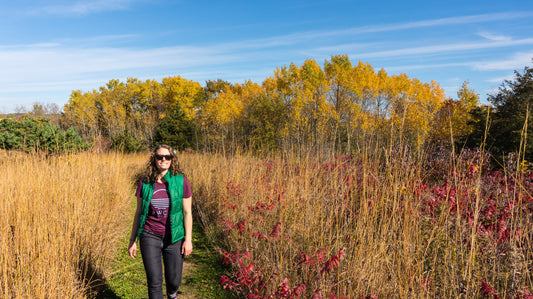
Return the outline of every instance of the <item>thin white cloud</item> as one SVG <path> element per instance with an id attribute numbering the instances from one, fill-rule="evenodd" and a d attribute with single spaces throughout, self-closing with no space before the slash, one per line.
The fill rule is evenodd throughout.
<path id="1" fill-rule="evenodd" d="M 34 49 L 51 48 L 60 46 L 60 43 L 44 42 L 42 43 L 27 44 L 7 45 L 0 45 L 0 51 L 11 51 L 9 50 L 16 51 Z"/>
<path id="2" fill-rule="evenodd" d="M 373 43 L 365 42 L 360 43 L 348 43 L 329 46 L 319 47 L 313 49 L 309 54 L 312 55 L 316 53 L 339 53 L 352 52 L 359 49 L 372 48 L 377 48 L 386 46 L 388 44 L 385 42 L 371 42 Z"/>
<path id="3" fill-rule="evenodd" d="M 76 16 L 85 15 L 107 11 L 115 11 L 128 9 L 131 3 L 136 0 L 79 0 L 72 2 L 67 1 L 59 4 L 55 4 L 39 7 L 30 11 L 29 14 L 61 15 L 62 16 Z"/>
<path id="4" fill-rule="evenodd" d="M 300 32 L 264 38 L 221 43 L 207 43 L 203 46 L 179 46 L 152 48 L 129 48 L 107 47 L 102 45 L 120 39 L 127 40 L 136 39 L 140 36 L 128 34 L 113 36 L 97 36 L 72 40 L 63 39 L 52 42 L 27 45 L 0 45 L 0 94 L 47 91 L 57 91 L 96 88 L 114 77 L 120 79 L 127 76 L 146 77 L 152 74 L 180 74 L 189 79 L 197 80 L 221 78 L 227 80 L 246 78 L 250 76 L 261 76 L 259 69 L 267 76 L 273 72 L 275 67 L 269 68 L 258 63 L 267 59 L 289 63 L 294 57 L 298 59 L 324 57 L 339 53 L 358 59 L 383 58 L 409 58 L 426 54 L 458 53 L 475 50 L 529 45 L 533 45 L 533 38 L 515 39 L 485 31 L 477 33 L 485 40 L 460 43 L 446 43 L 427 46 L 400 48 L 391 41 L 381 41 L 374 43 L 356 43 L 354 37 L 358 34 L 404 30 L 428 27 L 456 25 L 532 17 L 533 12 L 515 12 L 478 15 L 359 27 L 342 30 Z M 400 66 L 385 69 L 403 71 L 427 68 L 468 67 L 480 71 L 517 69 L 529 64 L 533 53 L 528 52 L 500 61 L 479 62 L 461 61 Z M 41 9 L 39 13 L 58 14 L 89 14 L 106 10 L 127 9 L 133 0 L 107 1 L 96 0 L 82 2 L 78 1 L 71 5 L 56 5 Z M 252 66 L 242 69 L 243 62 L 250 62 Z M 336 45 L 339 36 L 344 42 Z M 0 102 L 7 98 L 2 96 Z"/>
<path id="5" fill-rule="evenodd" d="M 59 91 L 57 90 L 68 91 L 74 89 L 95 89 L 102 84 L 108 81 L 94 78 L 85 78 L 83 79 L 72 79 L 44 81 L 40 80 L 34 81 L 17 82 L 11 83 L 2 89 L 2 93 L 14 93 L 23 92 L 27 93 L 49 91 Z"/>
<path id="6" fill-rule="evenodd" d="M 486 39 L 493 41 L 510 41 L 512 38 L 509 36 L 495 34 L 488 32 L 479 32 L 478 35 Z"/>
<path id="7" fill-rule="evenodd" d="M 51 79 L 61 81 L 73 76 L 84 76 L 94 73 L 108 73 L 128 70 L 133 71 L 141 69 L 162 68 L 167 68 L 181 69 L 190 67 L 213 66 L 232 62 L 241 59 L 238 55 L 218 51 L 213 48 L 189 47 L 181 47 L 177 46 L 151 49 L 91 48 L 85 49 L 66 47 L 40 47 L 11 49 L 5 48 L 0 48 L 0 83 L 21 82 L 42 80 L 49 83 Z"/>
<path id="8" fill-rule="evenodd" d="M 503 83 L 505 80 L 511 80 L 515 79 L 514 70 L 521 71 L 524 66 L 533 64 L 533 52 L 529 52 L 527 53 L 515 53 L 511 58 L 491 61 L 465 62 L 434 64 L 400 65 L 402 66 L 384 67 L 387 72 L 404 72 L 412 70 L 431 70 L 441 68 L 465 68 L 480 71 L 510 71 L 505 75 L 486 79 L 483 81 L 490 84 L 485 92 L 485 95 L 494 94 Z M 460 87 L 463 81 L 468 80 L 468 78 L 449 78 L 447 81 L 446 86 L 441 86 L 449 97 L 454 95 Z"/>
<path id="9" fill-rule="evenodd" d="M 407 65 L 403 65 L 387 67 L 383 67 L 389 72 L 403 72 L 411 70 L 428 69 L 444 68 L 459 67 L 471 66 L 471 63 L 465 62 L 458 62 L 456 63 L 452 63 L 430 64 L 425 64 Z"/>
<path id="10" fill-rule="evenodd" d="M 511 74 L 507 74 L 509 75 L 499 77 L 491 78 L 485 81 L 492 83 L 501 83 L 507 80 L 511 80 L 515 78 L 515 76 L 512 72 Z"/>
<path id="11" fill-rule="evenodd" d="M 439 53 L 440 54 L 447 52 L 455 52 L 459 51 L 474 50 L 495 48 L 516 46 L 523 45 L 529 45 L 533 44 L 533 38 L 524 38 L 526 39 L 513 40 L 491 41 L 464 43 L 447 44 L 407 48 L 390 50 L 361 53 L 357 53 L 350 55 L 354 57 L 373 58 L 408 56 Z"/>
<path id="12" fill-rule="evenodd" d="M 344 35 L 349 35 L 367 33 L 387 32 L 410 29 L 430 27 L 440 26 L 457 25 L 490 22 L 513 19 L 514 20 L 522 18 L 526 18 L 533 17 L 533 12 L 526 11 L 522 12 L 511 12 L 475 15 L 452 17 L 426 20 L 410 22 L 387 24 L 374 25 L 350 28 L 349 29 L 337 30 L 322 32 L 314 32 L 314 38 L 329 36 Z"/>
<path id="13" fill-rule="evenodd" d="M 533 63 L 533 51 L 529 52 L 521 52 L 514 54 L 511 58 L 507 59 L 500 60 L 494 61 L 488 61 L 478 62 L 474 64 L 474 69 L 484 71 L 488 70 L 492 71 L 497 70 L 517 70 L 522 68 Z"/>
<path id="14" fill-rule="evenodd" d="M 387 32 L 428 27 L 454 25 L 489 22 L 512 19 L 514 20 L 522 18 L 533 17 L 533 12 L 512 12 L 476 15 L 453 17 L 418 21 L 401 23 L 385 24 L 356 27 L 347 29 L 323 31 L 312 31 L 300 32 L 266 38 L 232 42 L 224 43 L 217 46 L 228 48 L 238 48 L 243 49 L 248 48 L 268 48 L 293 45 L 299 43 L 311 41 L 315 41 L 322 38 L 344 36 L 355 35 L 367 33 Z M 495 39 L 492 41 L 508 41 L 508 37 L 504 40 L 500 39 Z M 492 37 L 487 33 L 485 33 L 485 38 Z M 326 48 L 318 48 L 314 50 L 325 50 Z M 349 47 L 358 44 L 348 44 Z M 493 39 L 498 36 L 492 35 Z M 337 47 L 336 45 L 327 48 Z"/>
<path id="15" fill-rule="evenodd" d="M 108 77 L 110 73 L 125 72 L 162 68 L 183 71 L 188 71 L 192 68 L 210 67 L 228 65 L 232 63 L 249 60 L 262 52 L 250 52 L 246 49 L 240 48 L 247 43 L 243 41 L 232 44 L 214 45 L 207 47 L 175 46 L 150 49 L 120 48 L 84 48 L 64 47 L 58 44 L 46 43 L 23 46 L 1 46 L 0 51 L 0 83 L 7 84 L 4 88 L 8 89 L 15 88 L 11 83 L 18 82 L 37 81 L 48 82 L 52 88 L 54 84 L 52 80 L 63 82 L 68 81 L 66 78 L 92 76 L 89 74 L 99 74 Z M 351 54 L 348 56 L 361 58 L 392 57 L 451 52 L 529 44 L 533 44 L 533 38 L 513 40 L 489 41 L 439 45 Z M 525 66 L 530 60 L 533 53 L 520 53 L 508 60 L 488 62 L 462 62 L 435 64 L 424 64 L 387 68 L 390 71 L 402 71 L 426 68 L 436 68 L 469 66 L 478 70 L 506 70 Z M 269 51 L 271 56 L 279 52 Z"/>
<path id="16" fill-rule="evenodd" d="M 89 44 L 100 45 L 111 42 L 114 43 L 122 41 L 127 41 L 139 39 L 142 36 L 138 34 L 119 34 L 115 35 L 106 35 L 94 36 L 74 38 L 66 38 L 58 39 L 58 44 L 66 44 L 85 45 Z"/>

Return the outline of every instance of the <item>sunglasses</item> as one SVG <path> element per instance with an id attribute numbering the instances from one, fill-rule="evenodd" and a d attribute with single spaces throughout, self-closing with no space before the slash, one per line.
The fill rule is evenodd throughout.
<path id="1" fill-rule="evenodd" d="M 160 161 L 164 159 L 168 161 L 172 160 L 173 156 L 171 155 L 155 155 L 156 160 L 159 160 Z"/>

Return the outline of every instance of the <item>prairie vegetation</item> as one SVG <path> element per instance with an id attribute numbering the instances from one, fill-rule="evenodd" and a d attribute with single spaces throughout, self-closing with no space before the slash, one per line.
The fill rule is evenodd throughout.
<path id="1" fill-rule="evenodd" d="M 392 148 L 383 155 L 370 145 L 366 150 L 352 156 L 259 159 L 244 155 L 230 156 L 182 153 L 179 158 L 193 184 L 196 221 L 200 222 L 211 241 L 219 250 L 222 262 L 231 265 L 232 271 L 220 279 L 221 286 L 241 297 L 256 298 L 307 298 L 317 296 L 334 298 L 387 297 L 469 297 L 496 294 L 502 297 L 526 297 L 532 292 L 533 228 L 531 224 L 533 175 L 513 160 L 503 171 L 491 171 L 487 156 L 480 152 L 466 151 L 456 157 L 440 152 L 431 157 L 414 156 L 404 147 Z M 89 295 L 106 276 L 106 265 L 119 241 L 128 233 L 133 210 L 132 175 L 139 170 L 146 157 L 142 155 L 104 154 L 89 153 L 47 158 L 12 152 L 2 152 L 1 166 L 3 170 L 1 212 L 0 257 L 2 295 L 9 298 L 39 297 L 52 298 L 70 298 Z"/>
<path id="2" fill-rule="evenodd" d="M 45 158 L 41 155 L 1 151 L 0 156 L 0 167 L 2 171 L 2 180 L 0 180 L 0 264 L 0 295 L 4 298 L 78 298 L 87 295 L 92 288 L 103 282 L 99 280 L 105 276 L 105 267 L 110 258 L 117 243 L 130 228 L 131 208 L 131 172 L 136 169 L 133 157 L 126 157 L 119 154 L 105 154 L 97 155 L 88 153 Z"/>
<path id="3" fill-rule="evenodd" d="M 130 79 L 124 83 L 112 79 L 105 87 L 89 92 L 74 91 L 58 121 L 63 129 L 76 126 L 80 135 L 63 133 L 38 120 L 2 120 L 1 145 L 3 149 L 21 149 L 27 152 L 0 152 L 0 165 L 4 176 L 0 183 L 0 294 L 10 298 L 41 297 L 46 298 L 90 296 L 106 276 L 106 265 L 119 241 L 129 231 L 133 210 L 133 178 L 146 159 L 146 155 L 111 153 L 110 148 L 134 152 L 163 141 L 183 150 L 178 156 L 192 184 L 195 217 L 231 271 L 220 278 L 220 286 L 239 297 L 254 298 L 470 298 L 474 297 L 531 298 L 533 290 L 533 223 L 533 175 L 530 162 L 532 155 L 530 108 L 533 72 L 529 67 L 512 82 L 507 82 L 491 100 L 493 107 L 478 104 L 479 96 L 464 84 L 458 93 L 458 100 L 447 99 L 436 82 L 424 83 L 403 74 L 389 76 L 383 69 L 377 72 L 367 63 L 352 65 L 346 56 L 338 55 L 325 62 L 323 69 L 312 59 L 299 66 L 292 64 L 278 69 L 260 85 L 249 81 L 241 85 L 220 80 L 207 82 L 205 87 L 177 76 L 159 82 Z M 58 140 L 70 140 L 72 146 L 47 151 L 41 147 L 51 139 L 50 145 L 59 145 Z M 85 148 L 92 142 L 92 152 L 69 154 L 72 150 Z M 43 129 L 31 139 L 25 128 Z"/>
<path id="4" fill-rule="evenodd" d="M 310 157 L 299 160 L 282 159 L 262 160 L 247 157 L 188 156 L 183 159 L 195 185 L 199 217 L 213 241 L 220 246 L 223 262 L 233 266 L 233 271 L 219 280 L 223 287 L 247 298 L 393 298 L 467 298 L 491 296 L 527 298 L 531 295 L 533 256 L 532 245 L 533 229 L 531 224 L 533 175 L 510 165 L 506 171 L 491 171 L 487 156 L 480 151 L 466 151 L 456 157 L 437 152 L 434 157 L 414 157 L 404 148 L 391 148 L 382 159 L 377 156 L 379 151 L 369 147 L 359 155 L 324 158 Z"/>

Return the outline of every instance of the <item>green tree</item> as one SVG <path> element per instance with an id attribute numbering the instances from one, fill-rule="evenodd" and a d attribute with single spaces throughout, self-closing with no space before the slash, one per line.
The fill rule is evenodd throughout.
<path id="1" fill-rule="evenodd" d="M 533 117 L 531 113 L 533 110 L 533 68 L 525 66 L 523 74 L 516 71 L 514 80 L 506 80 L 495 95 L 489 97 L 489 101 L 494 105 L 495 112 L 492 123 L 489 139 L 492 145 L 492 150 L 497 158 L 512 152 L 522 153 L 524 158 L 529 161 L 533 161 L 533 137 L 531 133 L 531 129 L 533 124 Z"/>
<path id="2" fill-rule="evenodd" d="M 49 118 L 38 118 L 26 117 L 21 120 L 16 120 L 8 118 L 0 120 L 0 148 L 8 150 L 42 151 L 49 153 L 60 153 L 86 149 L 90 147 L 90 144 L 85 143 L 77 133 L 74 127 L 63 132 L 58 126 L 51 124 Z"/>
<path id="3" fill-rule="evenodd" d="M 464 145 L 464 147 L 471 148 L 481 147 L 485 142 L 485 148 L 489 150 L 494 153 L 498 153 L 497 147 L 498 147 L 495 143 L 495 141 L 490 131 L 491 130 L 493 117 L 495 113 L 495 109 L 489 105 L 481 105 L 471 110 L 469 114 L 471 119 L 468 125 L 471 126 L 472 130 L 470 134 L 464 137 L 464 141 L 460 146 Z M 484 133 L 487 131 L 487 134 Z"/>
<path id="4" fill-rule="evenodd" d="M 157 127 L 154 140 L 157 143 L 162 143 L 167 144 L 179 150 L 182 150 L 186 148 L 191 148 L 197 144 L 195 126 L 193 121 L 188 118 L 185 112 L 181 109 L 179 105 L 174 105 L 171 111 L 163 117 L 159 126 Z"/>

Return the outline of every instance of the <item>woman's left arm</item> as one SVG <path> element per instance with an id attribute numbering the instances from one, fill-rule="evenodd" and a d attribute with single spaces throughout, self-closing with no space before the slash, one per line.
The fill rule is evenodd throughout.
<path id="1" fill-rule="evenodd" d="M 183 206 L 184 222 L 185 234 L 185 238 L 184 242 L 182 246 L 181 252 L 185 257 L 191 254 L 193 249 L 192 242 L 192 229 L 193 225 L 192 208 L 192 196 L 187 198 L 183 198 Z"/>

